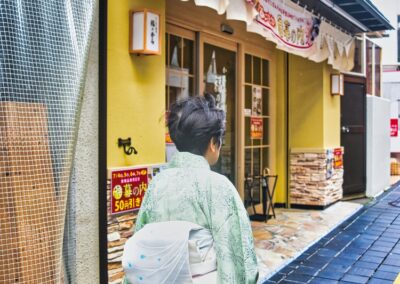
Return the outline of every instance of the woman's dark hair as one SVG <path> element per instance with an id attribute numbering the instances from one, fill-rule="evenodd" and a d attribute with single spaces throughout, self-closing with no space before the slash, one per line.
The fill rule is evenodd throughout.
<path id="1" fill-rule="evenodd" d="M 190 152 L 199 155 L 204 155 L 211 139 L 220 146 L 225 129 L 225 114 L 223 110 L 216 108 L 214 97 L 210 94 L 206 93 L 203 97 L 199 96 L 191 97 L 180 100 L 171 105 L 168 117 L 168 126 L 170 135 L 178 150 L 182 152 Z"/>

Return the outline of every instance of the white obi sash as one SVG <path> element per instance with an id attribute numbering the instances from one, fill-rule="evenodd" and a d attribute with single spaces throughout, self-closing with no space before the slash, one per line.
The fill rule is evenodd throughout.
<path id="1" fill-rule="evenodd" d="M 141 283 L 146 284 L 163 283 L 167 284 L 174 283 L 216 283 L 217 268 L 215 251 L 213 245 L 213 239 L 210 231 L 194 223 L 183 221 L 170 221 L 168 222 L 151 223 L 146 225 L 129 239 L 125 244 L 122 259 L 122 265 L 124 269 L 126 277 L 130 284 Z"/>

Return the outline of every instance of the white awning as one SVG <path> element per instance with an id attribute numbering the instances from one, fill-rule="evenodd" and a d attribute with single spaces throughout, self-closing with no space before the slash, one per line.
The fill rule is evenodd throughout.
<path id="1" fill-rule="evenodd" d="M 268 0 L 268 3 L 263 0 L 254 1 L 248 0 L 193 0 L 197 6 L 205 6 L 216 10 L 218 14 L 226 14 L 227 20 L 239 20 L 247 23 L 247 31 L 257 33 L 261 35 L 268 40 L 276 43 L 276 47 L 289 53 L 304 57 L 316 62 L 321 62 L 327 59 L 329 64 L 335 69 L 342 71 L 350 71 L 354 65 L 355 39 L 351 36 L 334 27 L 323 20 L 319 26 L 319 33 L 313 42 L 312 46 L 305 48 L 299 48 L 286 42 L 270 29 L 260 23 L 258 16 L 259 14 L 252 3 L 264 3 L 266 9 L 281 11 L 285 10 L 304 17 L 315 17 L 312 14 L 289 0 Z M 276 5 L 273 7 L 267 5 L 272 1 Z M 184 2 L 189 0 L 180 0 Z"/>

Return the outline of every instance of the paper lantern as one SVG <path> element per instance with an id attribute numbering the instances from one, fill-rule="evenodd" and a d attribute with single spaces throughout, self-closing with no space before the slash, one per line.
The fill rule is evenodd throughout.
<path id="1" fill-rule="evenodd" d="M 129 53 L 136 54 L 157 55 L 161 54 L 161 34 L 160 27 L 161 29 L 160 18 L 161 18 L 160 13 L 146 9 L 142 9 L 138 10 L 130 10 L 129 47 Z"/>

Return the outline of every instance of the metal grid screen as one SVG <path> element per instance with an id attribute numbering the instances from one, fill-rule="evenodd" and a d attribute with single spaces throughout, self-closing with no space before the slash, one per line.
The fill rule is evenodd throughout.
<path id="1" fill-rule="evenodd" d="M 68 276 L 73 268 L 71 264 L 63 258 L 64 227 L 67 208 L 67 200 L 79 118 L 79 114 L 91 35 L 91 30 L 97 0 L 39 0 L 35 1 L 21 0 L 0 0 L 0 283 L 53 283 L 68 282 Z"/>

